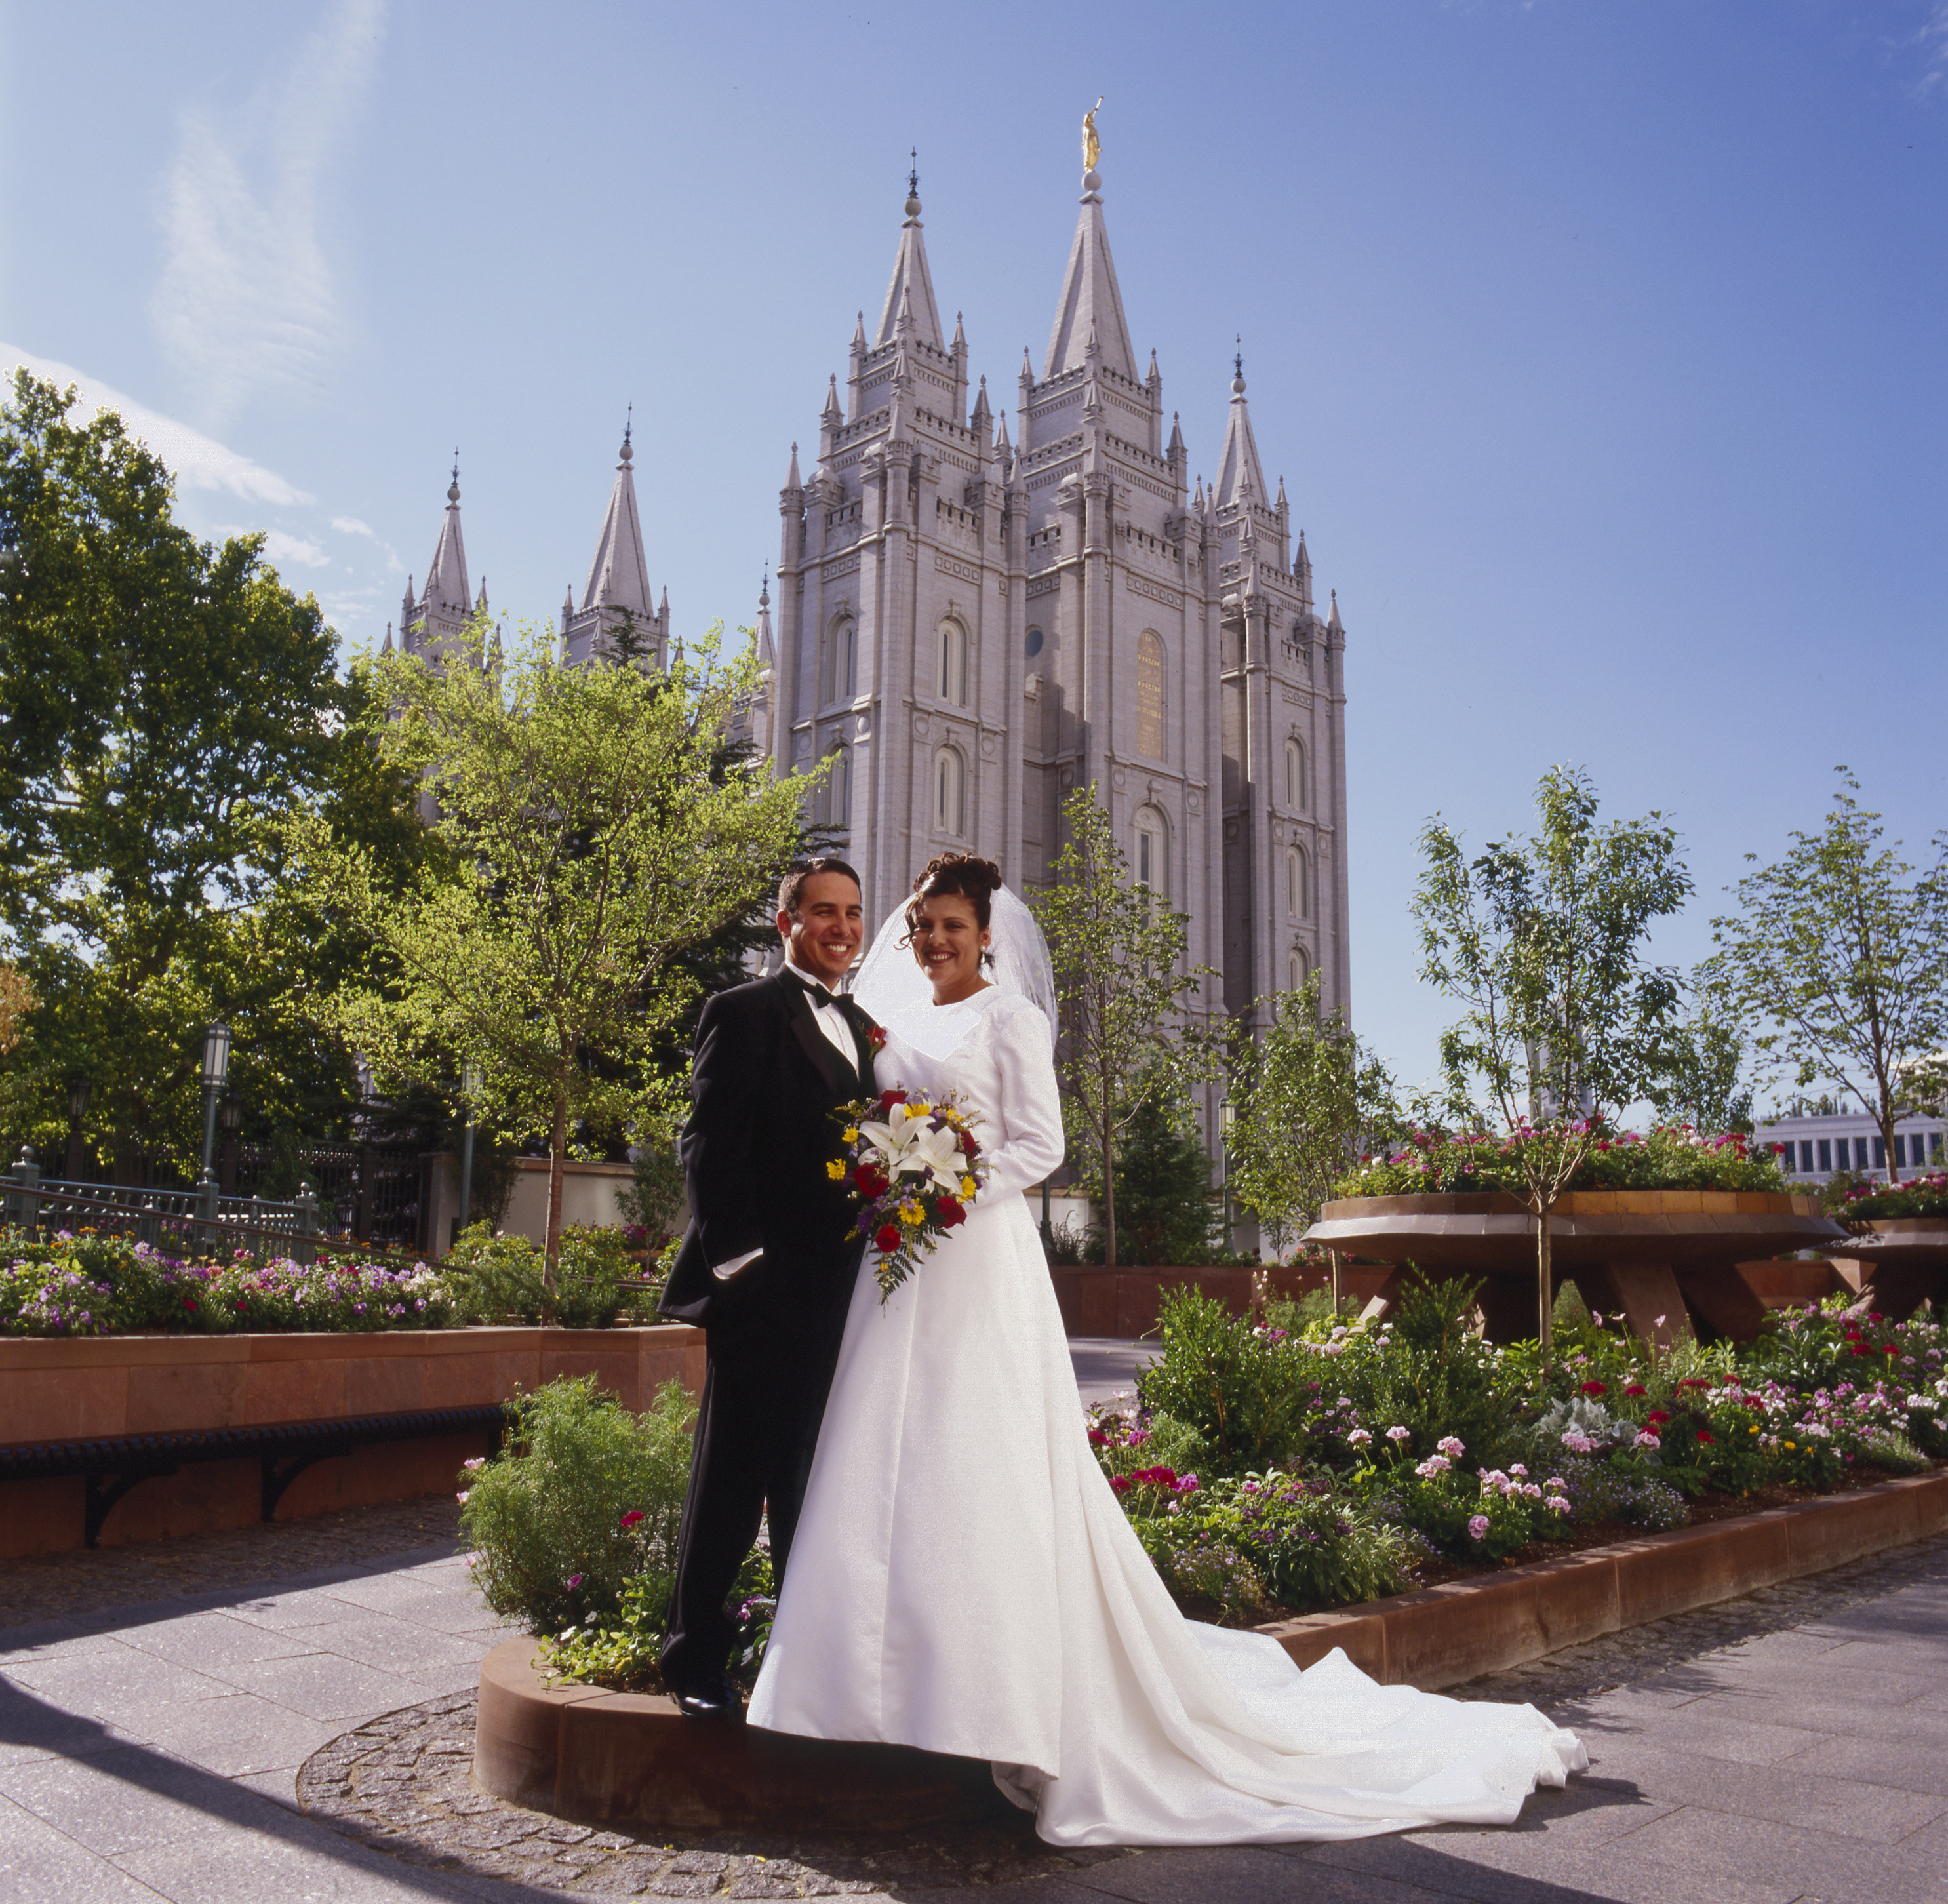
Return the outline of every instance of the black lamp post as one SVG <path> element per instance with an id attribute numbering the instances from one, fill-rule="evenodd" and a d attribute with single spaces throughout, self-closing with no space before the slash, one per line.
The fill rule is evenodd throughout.
<path id="1" fill-rule="evenodd" d="M 1227 1099 L 1221 1102 L 1219 1107 L 1221 1149 L 1224 1171 L 1224 1217 L 1226 1253 L 1232 1252 L 1233 1209 L 1231 1179 L 1231 1151 L 1232 1134 L 1236 1115 L 1233 1103 Z"/>
<path id="2" fill-rule="evenodd" d="M 459 1202 L 454 1238 L 466 1228 L 470 1222 L 476 1129 L 475 1106 L 484 1084 L 479 1065 L 470 1060 L 463 1066 L 461 1079 L 465 1118 L 463 1131 Z"/>
<path id="3" fill-rule="evenodd" d="M 203 1043 L 202 1078 L 206 1102 L 205 1128 L 202 1155 L 202 1180 L 206 1183 L 213 1182 L 212 1168 L 219 1100 L 225 1084 L 231 1044 L 231 1031 L 222 1023 L 212 1023 L 206 1029 Z"/>
<path id="4" fill-rule="evenodd" d="M 76 1073 L 69 1081 L 67 1105 L 70 1127 L 67 1149 L 66 1174 L 68 1180 L 76 1183 L 81 1180 L 84 1148 L 81 1127 L 92 1097 L 92 1083 L 84 1076 Z"/>

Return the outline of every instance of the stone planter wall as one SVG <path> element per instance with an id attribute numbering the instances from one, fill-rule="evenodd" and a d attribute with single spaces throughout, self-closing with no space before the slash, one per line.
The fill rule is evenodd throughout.
<path id="1" fill-rule="evenodd" d="M 1172 1288 L 1189 1286 L 1223 1304 L 1234 1314 L 1245 1313 L 1250 1304 L 1253 1270 L 1242 1267 L 1155 1266 L 1050 1266 L 1050 1274 L 1066 1332 L 1071 1336 L 1134 1338 L 1154 1331 L 1164 1295 Z M 1279 1297 L 1294 1300 L 1309 1290 L 1329 1286 L 1330 1276 L 1323 1272 L 1270 1266 L 1273 1291 Z"/>
<path id="2" fill-rule="evenodd" d="M 669 1378 L 701 1391 L 703 1332 L 681 1325 L 599 1330 L 514 1327 L 346 1334 L 131 1335 L 68 1339 L 0 1338 L 0 1442 L 10 1445 L 290 1422 L 492 1403 L 563 1375 L 593 1374 L 628 1407 L 642 1407 Z M 310 1468 L 295 1480 L 278 1508 L 280 1518 L 451 1491 L 461 1461 L 482 1451 L 479 1436 L 367 1447 Z M 101 1536 L 104 1545 L 248 1524 L 259 1518 L 259 1464 L 247 1459 L 198 1464 L 142 1484 L 111 1511 Z M 0 1558 L 80 1545 L 83 1480 L 73 1476 L 0 1484 Z"/>

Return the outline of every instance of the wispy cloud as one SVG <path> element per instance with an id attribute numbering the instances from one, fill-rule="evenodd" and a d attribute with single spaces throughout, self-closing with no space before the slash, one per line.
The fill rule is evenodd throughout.
<path id="1" fill-rule="evenodd" d="M 307 504 L 314 499 L 278 475 L 187 424 L 157 412 L 72 366 L 0 343 L 0 365 L 11 380 L 13 367 L 20 364 L 62 388 L 76 386 L 79 419 L 85 420 L 104 408 L 118 414 L 131 435 L 144 442 L 174 474 L 179 490 L 226 492 L 242 500 L 278 507 Z"/>
<path id="2" fill-rule="evenodd" d="M 1937 0 L 1916 39 L 1925 56 L 1926 68 L 1918 88 L 1925 97 L 1948 92 L 1948 0 Z"/>
<path id="3" fill-rule="evenodd" d="M 331 518 L 330 527 L 342 533 L 356 535 L 377 541 L 376 532 L 368 524 L 356 518 L 341 516 Z"/>
<path id="4" fill-rule="evenodd" d="M 164 354 L 186 382 L 199 414 L 220 426 L 259 394 L 318 395 L 346 328 L 340 294 L 320 228 L 327 169 L 364 88 L 384 26 L 385 0 L 337 0 L 322 27 L 308 38 L 290 70 L 238 112 L 222 119 L 205 110 L 185 113 L 160 207 L 167 259 L 151 303 L 151 316 Z"/>

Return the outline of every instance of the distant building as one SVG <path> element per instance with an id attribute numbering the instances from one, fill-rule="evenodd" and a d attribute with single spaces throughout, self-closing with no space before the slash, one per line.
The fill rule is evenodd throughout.
<path id="1" fill-rule="evenodd" d="M 1794 1179 L 1823 1182 L 1839 1171 L 1885 1180 L 1889 1169 L 1885 1143 L 1875 1121 L 1861 1110 L 1835 1113 L 1795 1115 L 1759 1122 L 1754 1132 L 1754 1146 L 1780 1144 L 1782 1168 Z M 1916 1114 L 1901 1118 L 1896 1130 L 1894 1164 L 1902 1172 L 1943 1167 L 1948 1137 L 1942 1118 L 1931 1114 Z"/>

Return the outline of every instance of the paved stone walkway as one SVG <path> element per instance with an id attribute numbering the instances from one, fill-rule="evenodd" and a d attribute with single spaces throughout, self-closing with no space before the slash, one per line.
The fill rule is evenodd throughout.
<path id="1" fill-rule="evenodd" d="M 637 1840 L 557 1823 L 473 1793 L 465 1780 L 477 1662 L 499 1635 L 473 1599 L 443 1502 L 0 1568 L 0 1901 L 255 1904 L 256 1900 L 472 1899 L 490 1904 L 590 1893 L 734 1898 L 846 1894 L 966 1904 L 1256 1904 L 1259 1899 L 1337 1904 L 1568 1904 L 1581 1899 L 1708 1904 L 1939 1904 L 1948 1886 L 1948 1539 L 1636 1631 L 1461 1688 L 1461 1697 L 1533 1699 L 1584 1735 L 1594 1763 L 1566 1792 L 1538 1794 L 1510 1830 L 1439 1829 L 1344 1846 L 1059 1854 L 1041 1846 L 1012 1813 L 980 1825 L 867 1840 Z M 297 1809 L 299 1779 L 316 1813 Z"/>

